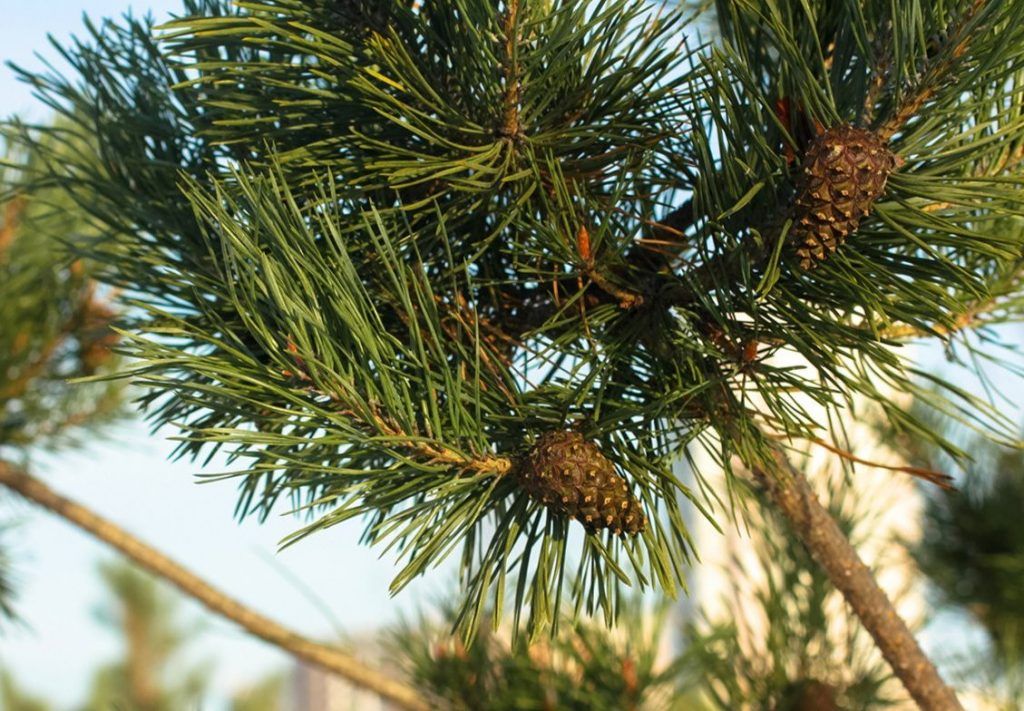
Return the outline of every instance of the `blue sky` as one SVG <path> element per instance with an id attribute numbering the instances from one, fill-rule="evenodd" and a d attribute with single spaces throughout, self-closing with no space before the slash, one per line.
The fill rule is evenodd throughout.
<path id="1" fill-rule="evenodd" d="M 179 0 L 154 0 L 150 2 L 131 2 L 124 0 L 54 0 L 44 3 L 19 0 L 4 0 L 3 5 L 4 22 L 0 24 L 0 58 L 5 63 L 12 61 L 29 68 L 43 66 L 33 55 L 38 51 L 51 60 L 55 55 L 46 38 L 49 33 L 61 40 L 80 30 L 84 12 L 94 19 L 119 16 L 130 9 L 140 16 L 150 9 L 157 18 L 178 10 L 183 3 Z M 11 71 L 5 67 L 0 72 L 0 96 L 3 100 L 2 114 L 30 112 L 35 115 L 42 115 L 38 105 L 33 101 L 29 90 L 13 80 Z"/>
<path id="2" fill-rule="evenodd" d="M 334 528 L 275 556 L 277 542 L 301 523 L 292 518 L 238 524 L 233 520 L 234 488 L 230 483 L 198 484 L 194 477 L 197 467 L 187 462 L 169 463 L 167 433 L 150 436 L 145 425 L 132 421 L 109 432 L 106 440 L 80 451 L 38 458 L 34 470 L 60 490 L 97 510 L 190 566 L 197 573 L 272 616 L 309 634 L 331 635 L 332 625 L 277 567 L 282 565 L 327 604 L 344 630 L 355 633 L 394 619 L 401 610 L 413 610 L 418 602 L 430 599 L 451 580 L 451 572 L 441 572 L 392 600 L 387 589 L 395 566 L 357 543 L 359 525 Z M 68 707 L 81 700 L 92 670 L 117 653 L 117 640 L 96 619 L 95 611 L 104 596 L 96 574 L 97 562 L 114 554 L 61 521 L 0 496 L 0 512 L 6 519 L 12 512 L 23 523 L 11 538 L 18 560 L 22 594 L 19 609 L 29 627 L 6 631 L 0 638 L 0 665 L 10 669 L 24 685 Z M 54 0 L 44 3 L 4 1 L 4 22 L 0 24 L 0 58 L 33 69 L 43 65 L 33 54 L 39 50 L 52 60 L 54 53 L 45 40 L 48 32 L 62 39 L 79 30 L 84 7 L 93 18 L 121 15 L 130 5 L 122 0 Z M 216 619 L 194 645 L 196 660 L 215 660 L 215 683 L 222 701 L 233 689 L 263 672 L 289 666 L 289 658 Z M 39 119 L 47 115 L 5 65 L 0 70 L 0 113 Z M 158 18 L 181 7 L 178 1 L 132 3 L 137 14 L 150 8 Z M 188 604 L 184 610 L 197 615 L 198 607 Z"/>

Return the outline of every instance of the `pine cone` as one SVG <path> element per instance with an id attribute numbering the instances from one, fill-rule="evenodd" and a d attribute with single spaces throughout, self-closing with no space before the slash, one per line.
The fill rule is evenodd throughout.
<path id="1" fill-rule="evenodd" d="M 775 707 L 776 711 L 835 711 L 839 709 L 838 699 L 839 691 L 832 685 L 813 679 L 808 679 L 803 681 L 792 683 L 784 690 L 783 697 Z"/>
<path id="2" fill-rule="evenodd" d="M 616 473 L 614 465 L 602 454 L 598 447 L 584 439 L 579 433 L 571 431 L 552 431 L 542 434 L 520 463 L 517 472 L 520 483 L 530 496 L 558 514 L 574 517 L 583 524 L 590 534 L 606 527 L 620 535 L 635 535 L 644 530 L 647 522 L 638 501 L 629 490 L 626 481 Z"/>
<path id="3" fill-rule="evenodd" d="M 801 268 L 811 269 L 834 253 L 847 237 L 856 231 L 862 219 L 869 214 L 874 202 L 883 194 L 887 179 L 897 164 L 896 156 L 875 133 L 848 125 L 840 125 L 827 130 L 812 141 L 805 154 L 797 186 L 798 190 L 794 210 L 794 224 L 791 235 L 796 244 Z"/>

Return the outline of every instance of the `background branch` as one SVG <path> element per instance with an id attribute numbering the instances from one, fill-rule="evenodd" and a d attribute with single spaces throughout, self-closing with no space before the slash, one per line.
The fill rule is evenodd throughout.
<path id="1" fill-rule="evenodd" d="M 833 584 L 842 594 L 877 644 L 883 655 L 920 708 L 929 711 L 948 711 L 962 708 L 954 693 L 943 681 L 931 661 L 927 658 L 913 635 L 833 517 L 820 503 L 802 472 L 792 465 L 781 451 L 777 449 L 773 452 L 775 463 L 772 471 L 762 465 L 753 467 L 753 475 L 764 487 L 769 498 L 790 525 L 797 536 L 827 573 Z"/>
<path id="2" fill-rule="evenodd" d="M 7 463 L 0 461 L 0 485 L 72 523 L 84 531 L 114 548 L 145 570 L 169 582 L 186 595 L 196 600 L 209 610 L 235 623 L 251 634 L 287 652 L 297 658 L 340 676 L 409 711 L 426 711 L 431 708 L 417 690 L 367 665 L 341 649 L 312 640 L 273 621 L 220 591 L 168 557 L 106 519 L 54 491 L 41 481 Z"/>

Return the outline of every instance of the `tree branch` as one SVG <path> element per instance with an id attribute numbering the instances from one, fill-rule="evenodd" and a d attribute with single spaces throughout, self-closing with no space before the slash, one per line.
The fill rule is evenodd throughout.
<path id="1" fill-rule="evenodd" d="M 928 711 L 963 711 L 952 689 L 945 684 L 888 598 L 834 519 L 817 499 L 804 475 L 788 461 L 783 452 L 777 449 L 774 453 L 774 466 L 752 466 L 755 478 L 764 486 L 770 500 L 789 523 L 793 531 L 827 573 L 832 583 L 841 593 L 874 640 L 892 669 L 921 709 Z"/>
<path id="2" fill-rule="evenodd" d="M 464 471 L 471 471 L 482 474 L 490 474 L 500 477 L 509 473 L 514 465 L 512 459 L 486 453 L 476 454 L 468 457 L 440 443 L 431 442 L 427 439 L 407 433 L 395 422 L 376 410 L 370 414 L 369 418 L 360 416 L 336 393 L 327 392 L 317 387 L 310 376 L 305 370 L 305 363 L 298 355 L 294 345 L 290 341 L 286 347 L 295 359 L 295 369 L 282 372 L 287 376 L 296 378 L 304 384 L 303 388 L 308 392 L 327 399 L 339 407 L 339 411 L 350 416 L 356 421 L 396 441 L 397 446 L 403 448 L 433 464 L 449 465 Z"/>
<path id="3" fill-rule="evenodd" d="M 498 135 L 513 140 L 522 138 L 522 126 L 520 120 L 521 77 L 518 59 L 518 30 L 519 0 L 507 0 L 507 7 L 503 19 L 504 45 L 503 70 L 505 83 L 503 100 L 502 123 Z"/>
<path id="4" fill-rule="evenodd" d="M 140 567 L 169 582 L 186 595 L 198 601 L 209 610 L 235 623 L 251 634 L 289 653 L 299 659 L 342 677 L 355 685 L 368 690 L 408 711 L 427 711 L 431 708 L 420 691 L 369 666 L 341 649 L 312 640 L 273 621 L 220 591 L 163 554 L 99 515 L 50 489 L 46 484 L 5 462 L 0 461 L 0 484 L 12 491 L 72 523 L 87 533 L 113 547 Z"/>

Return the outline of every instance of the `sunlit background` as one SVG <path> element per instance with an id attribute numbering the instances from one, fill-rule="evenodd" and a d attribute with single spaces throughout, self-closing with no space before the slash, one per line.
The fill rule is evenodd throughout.
<path id="1" fill-rule="evenodd" d="M 130 419 L 84 449 L 38 458 L 32 469 L 58 489 L 88 505 L 192 568 L 196 573 L 284 623 L 309 634 L 329 637 L 337 627 L 355 636 L 430 601 L 451 577 L 443 571 L 392 600 L 388 588 L 394 569 L 390 560 L 378 560 L 377 553 L 358 545 L 359 526 L 333 528 L 279 554 L 276 543 L 302 523 L 284 514 L 261 525 L 254 520 L 238 523 L 232 518 L 235 488 L 231 483 L 200 484 L 195 475 L 199 467 L 187 461 L 169 462 L 168 432 L 151 433 L 138 419 Z M 66 523 L 4 496 L 0 505 L 21 522 L 10 539 L 18 567 L 19 594 L 18 609 L 26 624 L 7 631 L 0 640 L 0 663 L 26 688 L 64 707 L 81 704 L 96 667 L 119 654 L 117 634 L 97 619 L 96 610 L 107 596 L 97 572 L 98 563 L 115 555 Z M 180 8 L 178 0 L 128 3 L 124 0 L 55 0 L 45 3 L 4 0 L 0 32 L 0 58 L 34 70 L 44 67 L 37 53 L 52 62 L 56 55 L 46 36 L 51 33 L 58 41 L 80 31 L 84 11 L 94 18 L 118 16 L 130 7 L 137 15 L 150 11 L 159 19 Z M 191 657 L 214 667 L 209 708 L 220 708 L 235 691 L 269 672 L 288 670 L 292 659 L 221 621 L 205 615 L 206 628 L 189 648 Z M 48 114 L 6 65 L 0 71 L 0 112 L 42 121 Z M 187 602 L 183 616 L 200 616 L 199 607 Z M 219 471 L 217 461 L 205 471 Z"/>
<path id="2" fill-rule="evenodd" d="M 278 554 L 277 542 L 302 522 L 285 514 L 261 524 L 254 520 L 238 523 L 233 517 L 235 491 L 231 483 L 202 483 L 192 462 L 168 460 L 173 446 L 167 431 L 151 434 L 141 420 L 130 418 L 84 448 L 38 458 L 31 468 L 55 487 L 100 512 L 187 565 L 199 575 L 282 622 L 308 634 L 325 637 L 341 630 L 352 636 L 373 630 L 435 598 L 453 580 L 450 571 L 439 571 L 393 599 L 388 592 L 394 564 L 358 544 L 359 528 L 356 524 L 331 529 Z M 11 542 L 18 565 L 19 611 L 25 624 L 7 631 L 0 641 L 0 666 L 10 671 L 23 687 L 67 708 L 81 703 L 96 667 L 119 653 L 119 637 L 94 614 L 106 594 L 97 572 L 98 563 L 114 554 L 62 521 L 2 497 L 0 505 L 20 521 Z M 79 30 L 85 9 L 95 18 L 119 15 L 127 10 L 164 17 L 181 6 L 178 0 L 129 3 L 124 0 L 55 0 L 45 3 L 5 0 L 0 28 L 0 59 L 32 69 L 43 68 L 38 52 L 61 68 L 46 35 L 53 34 L 59 42 Z M 213 672 L 209 708 L 224 708 L 233 693 L 267 673 L 292 669 L 291 658 L 212 617 L 202 616 L 206 627 L 188 651 L 194 661 L 211 664 Z M 45 121 L 46 111 L 6 65 L 0 71 L 0 113 Z M 932 650 L 962 643 L 968 629 L 950 615 L 930 624 L 923 637 Z M 1024 401 L 1020 382 L 996 372 L 996 388 L 1008 403 Z M 937 349 L 929 354 L 930 367 L 943 368 L 944 354 Z M 199 606 L 185 603 L 186 616 L 201 617 Z M 220 471 L 215 461 L 205 471 Z"/>

